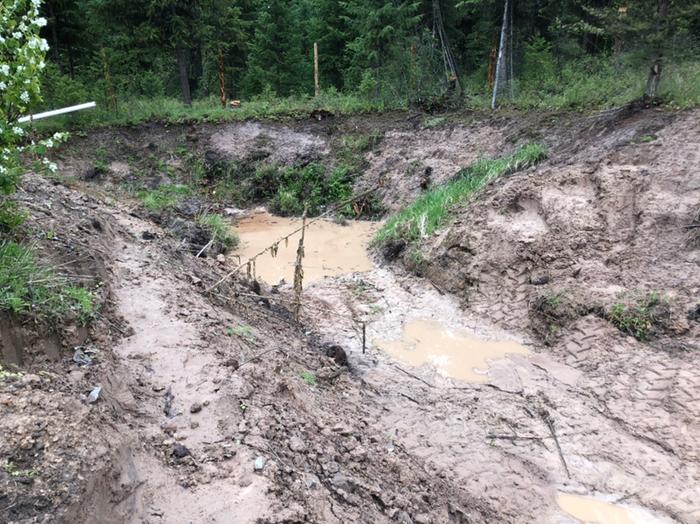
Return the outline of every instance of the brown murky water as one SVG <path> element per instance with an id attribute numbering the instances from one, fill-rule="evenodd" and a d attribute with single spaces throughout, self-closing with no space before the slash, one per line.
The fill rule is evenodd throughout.
<path id="1" fill-rule="evenodd" d="M 402 339 L 393 341 L 376 341 L 375 344 L 381 349 L 397 359 L 416 367 L 426 364 L 433 366 L 443 375 L 473 383 L 482 383 L 488 380 L 487 372 L 489 360 L 502 359 L 508 354 L 527 354 L 528 350 L 518 342 L 503 340 L 484 340 L 476 338 L 465 331 L 450 329 L 438 321 L 418 319 L 407 323 L 404 327 Z"/>
<path id="2" fill-rule="evenodd" d="M 560 493 L 557 497 L 557 503 L 563 511 L 583 523 L 600 524 L 652 524 L 666 522 L 666 520 L 657 518 L 646 510 L 642 508 L 634 508 L 630 509 L 610 503 L 591 497 Z"/>
<path id="3" fill-rule="evenodd" d="M 369 221 L 350 221 L 344 226 L 329 220 L 321 220 L 310 225 L 305 235 L 304 283 L 307 284 L 328 277 L 357 272 L 369 271 L 374 267 L 368 256 L 367 249 L 370 240 L 376 230 L 377 224 Z M 241 240 L 241 244 L 235 254 L 240 255 L 244 261 L 301 226 L 301 219 L 278 217 L 265 212 L 258 212 L 240 221 L 234 228 Z M 277 284 L 283 279 L 290 284 L 293 280 L 295 259 L 300 232 L 289 239 L 288 245 L 281 241 L 276 258 L 267 253 L 256 260 L 256 275 L 269 284 Z"/>

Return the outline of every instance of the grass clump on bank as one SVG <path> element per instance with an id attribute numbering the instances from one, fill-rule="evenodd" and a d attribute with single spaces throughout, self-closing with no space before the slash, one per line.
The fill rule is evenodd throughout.
<path id="1" fill-rule="evenodd" d="M 146 209 L 152 212 L 157 213 L 165 211 L 174 207 L 190 194 L 191 189 L 184 185 L 161 185 L 154 189 L 141 191 L 137 194 Z"/>
<path id="2" fill-rule="evenodd" d="M 9 241 L 1 241 L 0 246 L 0 310 L 15 314 L 26 314 L 49 320 L 60 318 L 72 314 L 83 324 L 87 324 L 95 315 L 97 311 L 94 294 L 86 288 L 69 284 L 67 279 L 59 275 L 52 268 L 39 264 L 37 253 L 31 248 Z"/>
<path id="3" fill-rule="evenodd" d="M 539 144 L 527 144 L 511 155 L 493 159 L 483 159 L 460 171 L 454 179 L 443 185 L 432 189 L 423 194 L 413 203 L 391 217 L 376 235 L 373 241 L 374 245 L 381 245 L 394 241 L 410 243 L 415 242 L 433 233 L 449 219 L 451 207 L 467 202 L 476 192 L 498 177 L 536 164 L 548 156 L 545 147 Z"/>
<path id="4" fill-rule="evenodd" d="M 218 214 L 212 213 L 206 213 L 196 217 L 196 223 L 205 229 L 212 237 L 215 243 L 219 243 L 222 247 L 224 252 L 236 247 L 239 243 L 239 238 L 232 229 L 231 225 L 225 218 Z"/>

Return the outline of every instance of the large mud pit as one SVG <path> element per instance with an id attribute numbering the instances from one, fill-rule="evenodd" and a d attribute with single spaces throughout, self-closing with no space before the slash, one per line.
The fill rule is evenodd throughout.
<path id="1" fill-rule="evenodd" d="M 74 347 L 65 347 L 61 361 L 29 360 L 23 377 L 0 380 L 0 452 L 5 465 L 0 472 L 0 520 L 12 522 L 233 522 L 576 523 L 700 522 L 700 330 L 698 316 L 700 246 L 692 228 L 700 211 L 700 113 L 649 111 L 539 120 L 526 115 L 482 119 L 454 116 L 439 129 L 424 129 L 419 118 L 399 116 L 273 124 L 251 123 L 216 126 L 105 130 L 77 140 L 61 162 L 64 171 L 83 179 L 99 144 L 117 142 L 112 164 L 147 151 L 172 167 L 169 178 L 185 167 L 173 159 L 173 151 L 184 143 L 215 158 L 245 159 L 258 155 L 289 166 L 334 154 L 339 135 L 379 129 L 384 139 L 365 155 L 365 172 L 355 183 L 359 190 L 384 181 L 379 193 L 386 207 L 396 208 L 481 156 L 510 152 L 519 143 L 542 137 L 550 148 L 550 160 L 538 167 L 506 177 L 489 186 L 469 210 L 423 244 L 421 276 L 415 275 L 409 259 L 389 267 L 366 247 L 376 223 L 312 223 L 305 239 L 305 282 L 300 325 L 290 320 L 291 286 L 298 236 L 255 261 L 256 283 L 241 272 L 207 293 L 224 274 L 300 226 L 300 220 L 255 213 L 235 226 L 242 240 L 240 252 L 199 259 L 167 228 L 156 224 L 117 187 L 128 166 L 102 180 L 74 181 L 71 188 L 36 180 L 19 193 L 37 223 L 92 249 L 102 260 L 109 305 L 83 344 L 96 361 L 85 367 L 72 360 Z M 612 324 L 609 309 L 634 289 L 670 297 L 662 320 L 643 342 Z M 89 405 L 86 394 L 98 383 L 104 388 L 100 401 Z M 75 214 L 87 225 L 74 229 Z"/>
<path id="2" fill-rule="evenodd" d="M 304 282 L 310 284 L 321 279 L 356 272 L 370 271 L 374 266 L 368 255 L 368 245 L 376 228 L 376 223 L 365 221 L 351 221 L 335 222 L 331 220 L 324 219 L 310 222 L 305 231 L 305 260 L 303 264 Z M 277 284 L 283 281 L 289 283 L 294 282 L 294 270 L 299 240 L 301 236 L 302 219 L 281 217 L 259 210 L 235 224 L 234 229 L 242 243 L 234 253 L 244 261 L 258 254 L 274 244 L 278 243 L 274 256 L 264 256 L 256 259 L 255 266 L 256 275 L 262 280 L 270 284 Z"/>

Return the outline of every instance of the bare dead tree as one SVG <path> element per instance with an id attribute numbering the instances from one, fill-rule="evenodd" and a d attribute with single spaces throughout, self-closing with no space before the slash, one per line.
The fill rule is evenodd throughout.
<path id="1" fill-rule="evenodd" d="M 506 38 L 509 19 L 509 0 L 505 0 L 503 20 L 500 35 L 500 39 L 498 55 L 496 66 L 496 70 L 494 86 L 491 105 L 492 109 L 496 108 L 497 97 L 502 84 L 505 71 L 505 56 Z"/>

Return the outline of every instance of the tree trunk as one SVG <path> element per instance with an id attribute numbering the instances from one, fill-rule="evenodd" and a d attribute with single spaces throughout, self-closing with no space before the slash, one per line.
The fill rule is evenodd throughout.
<path id="1" fill-rule="evenodd" d="M 187 49 L 179 43 L 176 50 L 182 98 L 185 105 L 190 106 L 192 105 L 188 71 L 189 67 L 189 58 Z"/>
<path id="2" fill-rule="evenodd" d="M 491 106 L 495 110 L 497 97 L 504 71 L 504 66 L 506 34 L 508 24 L 509 6 L 509 0 L 505 0 L 503 20 L 501 31 L 498 56 L 496 66 L 496 70 L 494 86 Z"/>
<path id="3" fill-rule="evenodd" d="M 655 48 L 653 62 L 650 68 L 645 91 L 645 98 L 651 100 L 655 99 L 661 77 L 662 65 L 664 36 L 662 33 L 668 13 L 669 5 L 669 0 L 659 0 L 658 4 L 656 25 Z"/>

